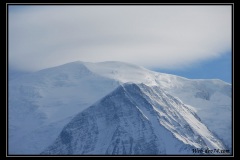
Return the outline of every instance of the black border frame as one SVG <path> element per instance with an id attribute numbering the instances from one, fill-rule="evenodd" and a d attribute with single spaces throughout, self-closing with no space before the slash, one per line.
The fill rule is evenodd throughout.
<path id="1" fill-rule="evenodd" d="M 234 157 L 235 146 L 234 145 L 234 20 L 235 8 L 234 3 L 181 3 L 47 3 L 49 2 L 45 3 L 44 2 L 40 3 L 18 3 L 13 2 L 13 3 L 9 2 L 11 3 L 5 3 L 6 21 L 6 74 L 6 93 L 7 91 L 6 100 L 6 157 L 59 157 L 227 157 Z M 107 6 L 116 5 L 172 5 L 170 6 L 177 5 L 230 5 L 232 8 L 232 17 L 231 21 L 232 25 L 232 32 L 231 30 L 232 36 L 232 87 L 232 154 L 230 155 L 177 155 L 44 155 L 32 154 L 26 155 L 25 154 L 17 155 L 19 154 L 9 155 L 8 150 L 8 97 L 8 58 L 9 60 L 8 53 L 8 22 L 8 6 L 10 5 L 41 5 L 39 6 L 46 5 L 101 5 L 109 5 Z"/>

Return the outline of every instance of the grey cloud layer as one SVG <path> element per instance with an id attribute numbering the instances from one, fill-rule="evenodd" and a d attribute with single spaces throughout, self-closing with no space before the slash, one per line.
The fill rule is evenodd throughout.
<path id="1" fill-rule="evenodd" d="M 157 5 L 155 6 L 22 6 L 21 11 L 16 7 L 10 6 L 9 15 L 9 59 L 10 65 L 20 69 L 31 70 L 36 70 L 77 60 L 94 62 L 111 60 L 128 62 L 149 67 L 172 68 L 189 65 L 195 62 L 219 56 L 227 51 L 231 50 L 231 6 L 163 6 Z"/>

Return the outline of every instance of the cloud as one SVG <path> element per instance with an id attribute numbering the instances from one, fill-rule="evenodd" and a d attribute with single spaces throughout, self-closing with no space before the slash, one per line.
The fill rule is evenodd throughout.
<path id="1" fill-rule="evenodd" d="M 23 70 L 37 70 L 77 60 L 92 62 L 105 61 L 123 61 L 147 67 L 155 67 L 169 69 L 174 69 L 189 66 L 197 62 L 220 56 L 225 53 L 231 51 L 231 6 L 223 5 L 200 5 L 176 6 L 172 5 L 168 6 L 164 5 L 144 6 L 118 6 L 114 5 L 104 6 L 91 5 L 67 6 L 13 6 L 9 5 L 9 24 L 8 28 L 9 36 L 9 64 L 14 67 Z"/>

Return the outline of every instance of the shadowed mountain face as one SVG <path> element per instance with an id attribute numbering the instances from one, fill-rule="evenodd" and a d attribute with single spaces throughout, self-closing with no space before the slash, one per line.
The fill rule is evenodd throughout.
<path id="1" fill-rule="evenodd" d="M 54 143 L 45 150 L 42 154 L 88 154 L 86 155 L 97 154 L 143 155 L 170 154 L 193 154 L 191 149 L 198 148 L 208 148 L 212 149 L 217 147 L 223 149 L 225 148 L 221 141 L 210 132 L 197 115 L 193 111 L 178 100 L 157 87 L 149 87 L 143 84 L 125 84 L 120 86 L 111 93 L 106 96 L 98 102 L 74 117 L 63 129 Z"/>
<path id="2" fill-rule="evenodd" d="M 25 74 L 9 79 L 8 88 L 8 118 L 9 130 L 8 134 L 9 140 L 9 154 L 25 154 L 56 153 L 49 149 L 58 143 L 60 146 L 68 146 L 69 152 L 64 150 L 63 154 L 75 153 L 92 154 L 98 153 L 105 154 L 145 154 L 146 152 L 154 154 L 167 154 L 171 153 L 181 154 L 187 153 L 192 154 L 191 150 L 193 147 L 198 148 L 206 146 L 216 149 L 223 148 L 218 139 L 219 138 L 230 151 L 232 146 L 231 137 L 231 85 L 219 80 L 193 80 L 178 76 L 151 71 L 141 67 L 121 62 L 110 62 L 92 63 L 80 62 L 79 61 L 45 69 L 37 72 Z M 74 121 L 70 121 L 77 115 L 85 114 L 84 122 L 80 128 L 89 127 L 88 123 L 92 125 L 93 129 L 87 128 L 94 133 L 81 135 L 82 130 L 76 131 L 76 138 L 71 131 L 63 131 Z M 64 140 L 62 145 L 59 135 L 70 137 Z M 85 137 L 80 140 L 79 136 Z M 90 146 L 85 148 L 85 144 Z M 151 148 L 151 151 L 145 148 Z M 61 153 L 58 147 L 58 153 Z"/>

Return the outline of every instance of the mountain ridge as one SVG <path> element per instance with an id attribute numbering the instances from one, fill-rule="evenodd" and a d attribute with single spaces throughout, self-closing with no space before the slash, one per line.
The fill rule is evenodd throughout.
<path id="1" fill-rule="evenodd" d="M 210 128 L 211 132 L 217 133 L 218 137 L 222 138 L 229 148 L 231 148 L 231 85 L 217 80 L 192 80 L 177 76 L 155 72 L 137 66 L 119 62 L 104 62 L 100 63 L 80 62 L 79 61 L 28 74 L 20 78 L 9 81 L 9 122 L 11 127 L 10 132 L 10 153 L 26 154 L 31 153 L 39 153 L 45 148 L 52 143 L 59 132 L 77 113 L 87 108 L 114 90 L 120 85 L 124 83 L 128 83 L 144 84 L 151 87 L 156 87 L 160 88 L 186 105 L 196 111 L 196 113 L 206 125 Z M 52 124 L 58 124 L 55 129 L 52 129 L 53 134 L 49 140 L 47 140 L 48 133 L 37 133 L 37 131 L 46 130 L 52 128 Z M 39 144 L 33 148 L 29 149 L 33 144 Z M 32 114 L 36 116 L 27 116 Z M 18 115 L 27 115 L 20 117 Z M 31 139 L 26 137 L 32 137 Z"/>
<path id="2" fill-rule="evenodd" d="M 149 97 L 145 91 L 151 92 L 155 91 L 143 84 L 127 83 L 129 84 L 123 84 L 96 103 L 77 115 L 72 120 L 68 125 L 66 125 L 53 145 L 48 148 L 41 154 L 128 154 L 138 154 L 142 155 L 147 154 L 175 154 L 179 153 L 192 154 L 192 148 L 195 147 L 201 148 L 205 147 L 214 148 L 210 144 L 217 145 L 218 148 L 225 149 L 220 140 L 218 140 L 210 133 L 214 141 L 208 139 L 199 134 L 193 126 L 186 121 L 186 117 L 176 112 L 171 114 L 167 114 L 163 110 L 171 111 L 167 108 L 172 101 L 168 101 L 169 95 L 162 96 L 162 102 L 166 106 L 158 106 L 154 107 L 151 103 Z M 188 136 L 184 137 L 189 140 L 184 142 L 181 138 L 182 134 L 178 134 L 178 129 L 174 128 L 174 125 L 184 125 L 184 123 L 187 125 L 182 128 Z M 109 142 L 102 142 L 102 139 L 108 139 L 102 136 L 106 132 L 103 130 L 109 130 L 111 127 L 116 129 L 108 137 L 112 140 Z M 172 97 L 169 98 L 177 104 L 182 104 L 178 107 L 186 107 L 177 100 Z M 90 144 L 86 142 L 89 137 L 88 135 L 94 135 L 90 141 Z M 177 123 L 177 120 L 170 122 L 174 120 L 173 115 L 183 123 Z M 143 128 L 138 125 L 138 120 L 142 122 Z M 198 123 L 193 124 L 201 128 L 200 122 Z M 194 121 L 194 117 L 198 115 L 193 115 L 190 121 Z M 165 114 L 165 117 L 163 119 L 159 114 Z M 160 91 L 159 94 L 165 94 L 164 91 Z M 192 114 L 188 112 L 188 108 L 185 108 L 187 113 Z M 138 138 L 137 134 L 143 135 Z M 200 120 L 198 116 L 195 120 Z M 138 119 L 133 122 L 132 119 Z M 170 126 L 175 129 L 171 130 Z M 185 123 L 182 119 L 185 119 Z M 206 143 L 210 143 L 207 146 Z M 103 149 L 105 144 L 105 150 Z M 132 147 L 126 147 L 130 145 Z M 97 145 L 100 148 L 96 148 Z M 123 133 L 124 137 L 121 136 Z M 131 124 L 136 124 L 135 126 Z"/>

